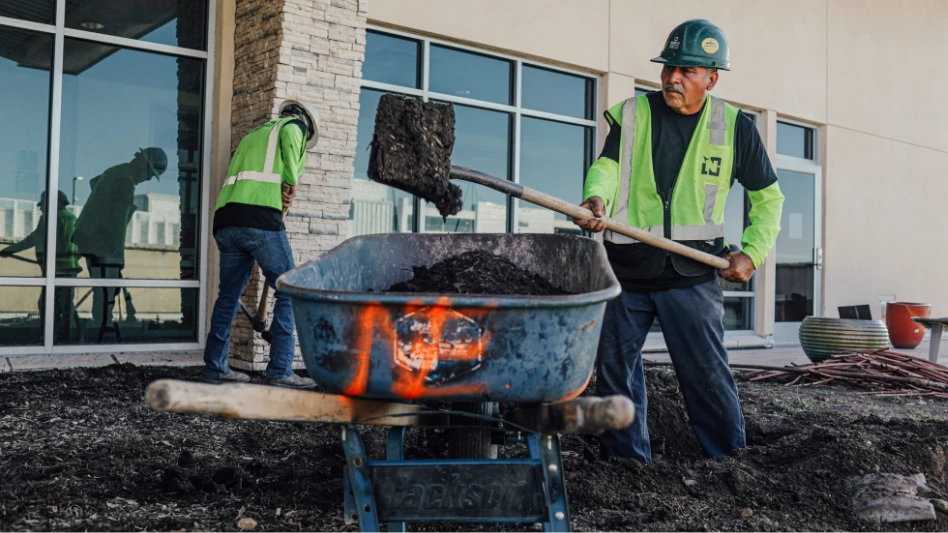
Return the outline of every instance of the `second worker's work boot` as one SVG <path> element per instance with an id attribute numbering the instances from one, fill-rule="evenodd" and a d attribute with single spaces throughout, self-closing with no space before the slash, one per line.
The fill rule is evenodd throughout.
<path id="1" fill-rule="evenodd" d="M 299 376 L 292 372 L 289 376 L 276 379 L 264 376 L 264 381 L 267 385 L 295 389 L 315 389 L 317 384 L 310 378 Z"/>

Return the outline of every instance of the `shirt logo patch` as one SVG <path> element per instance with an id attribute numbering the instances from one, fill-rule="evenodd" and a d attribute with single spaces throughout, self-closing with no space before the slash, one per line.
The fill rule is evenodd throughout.
<path id="1" fill-rule="evenodd" d="M 720 172 L 720 166 L 723 160 L 719 157 L 703 157 L 703 160 L 701 172 L 702 175 L 715 176 L 719 176 Z"/>

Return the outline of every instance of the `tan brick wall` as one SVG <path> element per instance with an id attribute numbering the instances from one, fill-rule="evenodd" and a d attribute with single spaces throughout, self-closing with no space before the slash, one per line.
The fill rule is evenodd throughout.
<path id="1" fill-rule="evenodd" d="M 306 168 L 298 187 L 297 196 L 285 222 L 296 263 L 303 264 L 345 240 L 356 146 L 359 90 L 365 48 L 366 0 L 238 0 L 236 12 L 234 94 L 232 110 L 232 149 L 236 148 L 243 134 L 256 125 L 277 115 L 279 103 L 288 98 L 310 103 L 320 115 L 319 142 L 308 154 Z M 255 336 L 245 318 L 238 316 L 232 331 L 231 366 L 260 371 L 266 367 L 269 345 Z M 248 306 L 254 306 L 264 283 L 256 271 L 243 297 Z M 272 319 L 272 294 L 269 308 Z"/>

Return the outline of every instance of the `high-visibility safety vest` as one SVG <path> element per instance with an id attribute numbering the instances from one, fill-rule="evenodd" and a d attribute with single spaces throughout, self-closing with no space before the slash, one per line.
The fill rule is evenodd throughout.
<path id="1" fill-rule="evenodd" d="M 665 209 L 670 210 L 671 216 L 670 238 L 677 241 L 705 241 L 724 237 L 724 205 L 730 187 L 734 154 L 734 134 L 738 110 L 718 99 L 709 96 L 685 155 L 679 174 L 669 198 L 663 198 L 658 194 L 652 161 L 651 114 L 647 98 L 639 95 L 615 106 L 608 111 L 621 128 L 619 171 L 619 184 L 611 206 L 613 218 L 628 220 L 630 224 L 659 236 L 665 236 Z M 608 230 L 603 237 L 616 244 L 639 242 Z"/>
<path id="2" fill-rule="evenodd" d="M 296 185 L 305 165 L 306 156 L 304 135 L 301 128 L 287 126 L 298 119 L 289 117 L 271 120 L 254 129 L 243 137 L 231 161 L 228 172 L 216 205 L 215 210 L 229 203 L 240 203 L 282 210 L 282 184 Z"/>

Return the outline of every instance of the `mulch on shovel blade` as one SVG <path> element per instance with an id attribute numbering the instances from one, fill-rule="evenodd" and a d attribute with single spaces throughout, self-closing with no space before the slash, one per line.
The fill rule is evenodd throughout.
<path id="1" fill-rule="evenodd" d="M 455 140 L 455 113 L 452 105 L 421 101 L 392 94 L 385 94 L 380 99 L 377 110 L 375 127 L 367 172 L 368 177 L 374 181 L 391 186 L 421 197 L 435 204 L 443 217 L 455 214 L 462 209 L 462 190 L 449 181 L 450 160 Z"/>
<path id="2" fill-rule="evenodd" d="M 115 365 L 111 367 L 0 375 L 0 530 L 236 530 L 239 518 L 254 518 L 258 530 L 354 531 L 358 526 L 344 524 L 342 501 L 344 457 L 336 425 L 233 421 L 212 416 L 153 412 L 142 403 L 145 386 L 159 378 L 195 379 L 199 370 Z M 877 530 L 877 525 L 855 520 L 843 485 L 846 477 L 876 472 L 924 473 L 932 487 L 945 494 L 948 471 L 948 404 L 940 401 L 866 398 L 837 387 L 792 388 L 768 384 L 740 384 L 749 447 L 726 459 L 703 459 L 683 409 L 675 375 L 664 368 L 647 371 L 650 431 L 657 450 L 664 440 L 663 456 L 650 465 L 620 460 L 595 460 L 595 447 L 587 439 L 570 435 L 562 437 L 572 526 L 576 530 L 751 530 Z M 408 451 L 411 457 L 443 455 L 441 442 L 410 429 Z M 415 524 L 409 530 L 533 530 L 533 525 Z M 370 457 L 383 458 L 384 428 L 363 431 Z M 941 517 L 937 523 L 878 525 L 879 530 L 948 530 L 948 522 Z M 524 454 L 522 446 L 503 446 L 502 455 Z"/>

